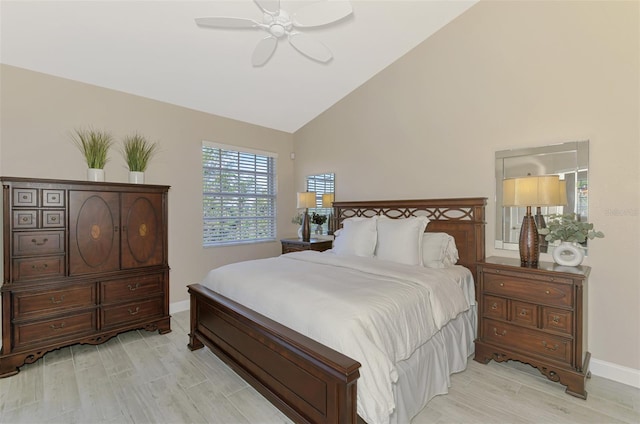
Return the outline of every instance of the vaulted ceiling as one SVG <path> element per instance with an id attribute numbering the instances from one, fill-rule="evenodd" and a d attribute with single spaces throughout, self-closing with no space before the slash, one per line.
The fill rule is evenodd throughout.
<path id="1" fill-rule="evenodd" d="M 310 60 L 294 49 L 285 39 L 281 39 L 274 54 L 266 65 L 254 68 L 251 63 L 252 50 L 266 34 L 262 29 L 215 29 L 198 27 L 193 20 L 197 17 L 216 16 L 244 17 L 262 22 L 262 12 L 252 0 L 212 1 L 105 0 L 101 1 L 44 1 L 0 0 L 0 59 L 2 63 L 125 92 L 291 133 L 299 129 L 473 5 L 477 0 L 420 0 L 352 1 L 353 15 L 334 24 L 300 31 L 326 45 L 333 53 L 333 60 L 326 64 Z M 281 8 L 291 13 L 308 6 L 311 0 L 282 1 Z"/>

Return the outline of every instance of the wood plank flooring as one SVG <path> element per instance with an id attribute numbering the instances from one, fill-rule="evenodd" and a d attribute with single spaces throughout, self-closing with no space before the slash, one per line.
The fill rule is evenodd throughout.
<path id="1" fill-rule="evenodd" d="M 24 366 L 16 376 L 0 379 L 0 423 L 92 423 L 189 423 L 278 424 L 291 422 L 205 348 L 191 353 L 187 347 L 189 312 L 179 312 L 172 319 L 172 332 L 165 335 L 143 331 L 127 332 L 99 346 L 78 345 L 52 352 L 33 364 Z M 587 384 L 588 400 L 584 401 L 565 394 L 563 386 L 548 381 L 536 369 L 516 362 L 482 365 L 470 360 L 467 370 L 453 376 L 449 395 L 435 397 L 411 424 L 485 423 L 640 423 L 640 390 L 595 376 Z"/>

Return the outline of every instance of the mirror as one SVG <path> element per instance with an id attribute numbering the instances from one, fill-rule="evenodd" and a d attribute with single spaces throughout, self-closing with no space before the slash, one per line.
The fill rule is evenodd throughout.
<path id="1" fill-rule="evenodd" d="M 306 183 L 306 191 L 315 192 L 316 194 L 316 208 L 309 208 L 309 215 L 313 217 L 313 213 L 326 217 L 326 220 L 321 224 L 311 222 L 311 234 L 314 235 L 329 234 L 329 228 L 330 216 L 332 212 L 332 207 L 326 202 L 330 202 L 330 200 L 326 195 L 324 204 L 323 203 L 323 195 L 331 194 L 335 193 L 335 173 L 325 173 L 323 174 L 319 174 L 307 176 Z"/>
<path id="2" fill-rule="evenodd" d="M 503 207 L 503 179 L 527 176 L 548 175 L 559 175 L 560 179 L 566 181 L 567 191 L 567 206 L 539 208 L 545 219 L 550 214 L 561 214 L 576 213 L 583 222 L 588 220 L 588 166 L 589 146 L 588 141 L 578 141 L 540 147 L 498 151 L 495 155 L 496 199 L 496 223 L 495 248 L 517 251 L 521 224 L 527 208 L 521 207 Z M 546 252 L 546 241 L 540 244 L 540 252 Z"/>

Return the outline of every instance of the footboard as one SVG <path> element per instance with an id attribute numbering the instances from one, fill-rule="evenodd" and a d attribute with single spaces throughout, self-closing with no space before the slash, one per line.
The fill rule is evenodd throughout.
<path id="1" fill-rule="evenodd" d="M 191 302 L 191 323 L 189 349 L 194 350 L 207 346 L 219 357 L 272 403 L 297 423 L 335 423 L 349 424 L 357 422 L 357 385 L 360 363 L 346 356 L 257 313 L 199 284 L 188 285 Z"/>

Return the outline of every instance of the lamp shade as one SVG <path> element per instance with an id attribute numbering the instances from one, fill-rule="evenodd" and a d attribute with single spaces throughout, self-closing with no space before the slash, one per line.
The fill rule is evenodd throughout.
<path id="1" fill-rule="evenodd" d="M 297 209 L 305 208 L 303 209 L 310 208 L 316 208 L 316 192 L 297 192 Z"/>
<path id="2" fill-rule="evenodd" d="M 546 175 L 544 176 L 531 176 L 508 179 L 503 180 L 503 206 L 556 206 L 561 204 L 560 181 L 558 175 Z"/>
<path id="3" fill-rule="evenodd" d="M 325 208 L 330 208 L 333 206 L 334 198 L 334 193 L 326 193 L 322 195 L 322 207 Z"/>

